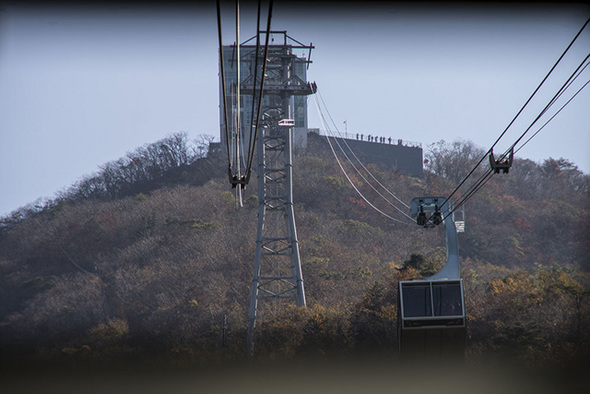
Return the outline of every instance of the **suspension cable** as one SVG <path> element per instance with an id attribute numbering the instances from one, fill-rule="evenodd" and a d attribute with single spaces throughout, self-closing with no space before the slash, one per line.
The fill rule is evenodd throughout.
<path id="1" fill-rule="evenodd" d="M 584 24 L 570 43 L 547 74 L 515 116 L 512 120 L 496 140 L 489 150 L 487 151 L 473 168 L 467 175 L 459 184 L 447 198 L 449 201 L 452 197 L 467 180 L 473 173 L 477 168 L 493 150 L 493 148 L 505 134 L 532 99 L 542 86 L 566 54 L 577 39 L 590 21 L 590 17 Z"/>
<path id="2" fill-rule="evenodd" d="M 409 219 L 414 220 L 410 216 L 403 211 L 392 202 L 389 200 L 374 187 L 369 181 L 358 169 L 352 162 L 349 157 L 344 150 L 337 138 L 333 134 L 332 137 L 348 162 L 362 179 L 384 200 L 391 206 L 396 210 Z"/>
<path id="3" fill-rule="evenodd" d="M 568 84 L 566 81 L 566 85 L 565 88 L 560 89 L 560 90 L 554 101 L 557 101 L 565 92 L 575 81 L 590 64 L 590 62 L 587 62 L 588 56 L 590 56 L 590 54 L 589 54 L 584 61 L 582 61 L 579 67 L 575 70 L 573 74 L 572 73 L 573 79 L 570 75 L 570 80 Z M 585 61 L 587 63 L 580 69 L 579 69 L 582 64 L 584 64 Z"/>
<path id="4" fill-rule="evenodd" d="M 378 180 L 366 167 L 354 152 L 347 142 L 345 138 L 342 138 L 342 140 L 356 160 L 361 166 L 378 185 L 382 187 L 385 191 L 400 203 L 407 208 L 411 208 L 409 206 L 395 195 Z M 324 107 L 334 127 L 339 134 L 342 135 L 338 128 L 327 107 L 319 90 L 317 92 Z M 346 156 L 351 165 L 356 168 L 348 158 L 348 156 Z M 370 184 L 366 179 L 364 180 Z"/>
<path id="5" fill-rule="evenodd" d="M 540 118 L 543 115 L 555 104 L 558 98 L 562 96 L 565 91 L 570 88 L 575 80 L 577 79 L 590 63 L 586 63 L 586 62 L 590 56 L 590 53 L 569 77 L 568 79 L 537 117 L 520 137 L 512 144 L 510 149 L 501 156 L 500 160 L 508 154 L 508 152 L 513 151 L 514 148 Z M 488 169 L 468 190 L 468 191 L 461 196 L 460 200 L 456 205 L 445 217 L 445 218 L 451 214 L 462 205 L 465 203 L 486 184 L 493 175 L 493 169 Z M 529 142 L 569 104 L 590 82 L 590 79 L 582 86 L 576 92 L 566 103 L 562 105 L 556 113 L 550 118 L 528 139 L 515 151 L 512 153 L 515 153 L 519 151 Z M 585 62 L 586 64 L 582 67 Z"/>
<path id="6" fill-rule="evenodd" d="M 252 144 L 252 148 L 249 153 L 246 177 L 246 182 L 249 181 L 253 160 L 258 133 L 260 125 L 260 120 L 265 81 L 266 77 L 266 70 L 268 54 L 269 42 L 271 31 L 271 25 L 273 2 L 274 1 L 270 0 L 267 21 L 264 55 L 263 58 L 262 73 L 261 78 L 260 91 L 258 99 L 256 122 L 254 129 L 254 135 Z M 260 35 L 258 31 L 256 35 Z"/>
<path id="7" fill-rule="evenodd" d="M 391 206 L 403 215 L 409 219 L 413 221 L 413 219 L 407 214 L 398 207 L 385 196 L 377 190 L 355 165 L 350 158 L 336 137 L 331 131 L 330 129 L 326 129 L 329 132 L 341 151 L 348 162 L 356 172 L 377 194 Z M 322 112 L 318 113 L 324 122 L 325 122 L 324 116 Z M 330 115 L 328 110 L 325 106 L 325 104 L 322 99 L 325 108 L 328 113 L 328 115 L 332 121 L 334 123 Z M 364 166 L 363 168 L 375 179 L 375 177 Z M 379 183 L 383 188 L 389 192 L 389 194 L 394 195 L 386 189 L 383 185 Z M 348 145 L 348 149 L 354 154 L 354 153 Z M 333 125 L 336 127 L 336 131 L 338 131 L 336 124 Z M 346 143 L 344 138 L 342 141 Z M 362 162 L 358 161 L 362 166 Z M 409 208 L 405 203 L 404 205 Z M 329 137 L 326 135 L 327 139 Z M 396 199 L 398 198 L 394 196 Z M 320 97 L 321 100 L 321 94 Z"/>
<path id="8" fill-rule="evenodd" d="M 369 201 L 360 191 L 348 175 L 336 153 L 330 139 L 326 135 L 328 143 L 333 154 L 341 170 L 347 179 L 350 184 L 360 197 L 372 208 L 382 215 L 391 220 L 397 222 L 401 224 L 413 226 L 417 224 L 404 222 L 389 215 L 381 210 Z M 318 101 L 316 95 L 314 95 L 316 107 L 319 113 L 321 114 Z M 320 116 L 320 120 L 325 128 L 327 129 L 324 121 L 323 116 Z"/>
<path id="9" fill-rule="evenodd" d="M 480 176 L 480 177 L 471 187 L 466 193 L 462 195 L 459 199 L 454 205 L 442 219 L 444 221 L 447 217 L 451 215 L 458 209 L 463 205 L 477 192 L 489 181 L 494 174 L 493 170 L 489 169 Z"/>
<path id="10" fill-rule="evenodd" d="M 560 95 L 570 86 L 571 86 L 570 81 L 573 82 L 580 74 L 578 72 L 582 66 L 590 57 L 590 53 L 589 53 L 562 86 L 532 123 L 511 146 L 508 151 L 512 150 L 516 144 L 517 145 L 533 126 L 547 111 L 555 102 Z"/>
<path id="11" fill-rule="evenodd" d="M 236 0 L 236 27 L 235 31 L 236 37 L 236 109 L 235 114 L 236 128 L 235 132 L 236 138 L 236 162 L 237 178 L 239 179 L 241 175 L 241 169 L 240 162 L 241 154 L 240 156 L 241 132 L 241 69 L 240 36 L 240 17 L 239 0 Z"/>
<path id="12" fill-rule="evenodd" d="M 590 80 L 589 80 L 562 106 L 545 124 L 544 124 L 516 150 L 513 152 L 516 153 L 519 151 L 526 145 L 551 121 L 577 96 L 589 83 L 590 85 Z"/>
<path id="13" fill-rule="evenodd" d="M 226 146 L 228 158 L 228 175 L 231 182 L 232 176 L 232 167 L 230 155 L 229 131 L 228 118 L 227 99 L 226 86 L 226 82 L 224 64 L 223 46 L 222 35 L 221 15 L 220 6 L 220 0 L 217 0 L 216 3 L 217 12 L 218 34 L 219 43 L 220 61 L 220 66 L 222 85 L 222 90 L 224 113 L 225 136 L 226 142 Z"/>
<path id="14" fill-rule="evenodd" d="M 252 101 L 250 117 L 249 140 L 249 146 L 247 163 L 249 164 L 250 160 L 250 153 L 254 150 L 253 143 L 253 133 L 254 117 L 256 98 L 256 87 L 257 81 L 258 65 L 260 42 L 260 24 L 261 4 L 261 0 L 258 0 L 257 14 L 256 35 L 256 44 L 254 64 L 254 68 L 252 90 Z M 264 94 L 260 90 L 260 95 Z M 264 78 L 264 75 L 261 77 Z"/>
<path id="15" fill-rule="evenodd" d="M 232 116 L 232 122 L 235 130 L 230 141 L 229 113 L 227 102 L 227 91 L 223 52 L 220 0 L 216 0 L 217 14 L 222 82 L 222 88 L 224 111 L 226 148 L 228 155 L 228 174 L 230 182 L 233 186 L 242 185 L 241 189 L 248 183 L 251 173 L 260 120 L 268 53 L 273 0 L 269 4 L 265 44 L 262 71 L 258 99 L 256 95 L 258 79 L 258 67 L 260 44 L 260 28 L 261 0 L 258 1 L 258 7 L 254 74 L 249 136 L 247 150 L 245 144 L 245 138 L 241 138 L 243 129 L 241 123 L 241 91 L 240 16 L 239 0 L 236 0 L 235 16 L 236 20 L 236 41 L 232 53 L 232 64 L 235 52 L 236 64 L 236 82 L 233 86 L 233 97 L 232 108 L 236 109 Z M 255 101 L 258 102 L 256 121 L 254 126 Z M 241 206 L 241 190 L 237 190 L 239 197 Z"/>

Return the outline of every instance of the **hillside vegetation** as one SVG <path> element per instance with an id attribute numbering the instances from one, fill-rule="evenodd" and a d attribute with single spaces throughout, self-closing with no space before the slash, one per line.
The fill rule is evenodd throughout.
<path id="1" fill-rule="evenodd" d="M 23 208 L 0 220 L 0 349 L 3 366 L 18 361 L 109 362 L 126 360 L 168 364 L 204 364 L 246 358 L 246 331 L 256 236 L 257 204 L 255 177 L 246 192 L 244 207 L 239 209 L 226 177 L 223 157 L 206 157 L 204 140 L 194 146 L 182 132 L 140 148 L 117 161 L 105 164 L 96 174 L 85 177 L 53 199 Z M 472 363 L 505 356 L 528 365 L 566 365 L 590 361 L 590 209 L 589 178 L 566 160 L 547 159 L 541 164 L 517 158 L 509 175 L 496 175 L 466 204 L 466 232 L 458 235 L 468 314 L 467 361 Z M 309 148 L 295 153 L 294 178 L 295 212 L 308 308 L 296 308 L 289 304 L 275 304 L 259 316 L 255 355 L 262 359 L 369 354 L 395 355 L 396 343 L 396 281 L 430 275 L 440 268 L 445 259 L 444 228 L 427 229 L 392 222 L 369 207 L 347 182 L 322 138 L 310 134 Z M 419 195 L 448 195 L 485 152 L 469 142 L 441 142 L 432 147 L 424 178 L 415 178 L 374 166 L 369 167 L 375 176 L 405 203 Z M 367 185 L 360 190 L 373 202 L 379 198 Z M 379 208 L 403 219 L 384 204 Z"/>

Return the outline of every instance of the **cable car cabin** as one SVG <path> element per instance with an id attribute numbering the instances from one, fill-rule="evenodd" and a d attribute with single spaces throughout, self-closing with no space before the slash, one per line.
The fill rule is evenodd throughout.
<path id="1" fill-rule="evenodd" d="M 278 122 L 278 126 L 287 127 L 294 127 L 295 123 L 296 122 L 292 119 L 283 119 Z"/>
<path id="2" fill-rule="evenodd" d="M 465 312 L 462 280 L 437 280 L 425 280 L 403 281 L 399 282 L 399 307 L 398 330 L 399 350 L 403 358 L 446 358 L 458 360 L 463 359 L 465 342 Z"/>

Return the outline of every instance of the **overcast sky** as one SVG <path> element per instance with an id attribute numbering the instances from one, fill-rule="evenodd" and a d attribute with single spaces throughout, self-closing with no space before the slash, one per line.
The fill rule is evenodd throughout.
<path id="1" fill-rule="evenodd" d="M 219 140 L 218 43 L 214 0 L 193 8 L 178 2 L 165 6 L 126 4 L 41 6 L 9 1 L 0 8 L 0 216 L 41 198 L 50 198 L 80 178 L 97 171 L 102 164 L 117 159 L 136 148 L 183 130 L 194 140 L 200 134 L 214 135 Z M 337 1 L 319 7 L 316 2 L 274 2 L 272 30 L 284 30 L 301 42 L 314 45 L 308 79 L 315 82 L 329 110 L 341 131 L 358 132 L 419 142 L 426 148 L 437 141 L 469 140 L 486 149 L 490 148 L 590 16 L 590 8 L 584 3 L 521 4 L 431 3 L 379 3 L 349 2 L 337 7 Z M 535 161 L 563 157 L 575 163 L 585 174 L 590 172 L 590 86 L 584 90 L 517 155 Z M 589 25 L 522 116 L 499 143 L 496 151 L 503 151 L 519 137 L 590 50 L 590 29 Z M 242 4 L 242 39 L 255 35 L 255 11 L 251 2 Z M 233 4 L 223 2 L 224 44 L 235 41 Z M 590 78 L 590 66 L 555 105 L 552 114 Z M 309 104 L 309 127 L 321 127 L 313 105 Z"/>

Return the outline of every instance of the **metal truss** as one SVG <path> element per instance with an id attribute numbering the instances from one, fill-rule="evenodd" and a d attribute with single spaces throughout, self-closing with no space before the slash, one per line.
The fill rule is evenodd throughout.
<path id="1" fill-rule="evenodd" d="M 254 347 L 254 331 L 259 309 L 259 300 L 286 299 L 295 301 L 296 306 L 306 306 L 305 296 L 297 236 L 294 216 L 292 190 L 292 127 L 278 126 L 278 120 L 274 119 L 269 127 L 265 127 L 259 136 L 258 153 L 258 192 L 259 200 L 258 223 L 255 260 L 248 328 L 248 351 L 252 355 Z"/>

